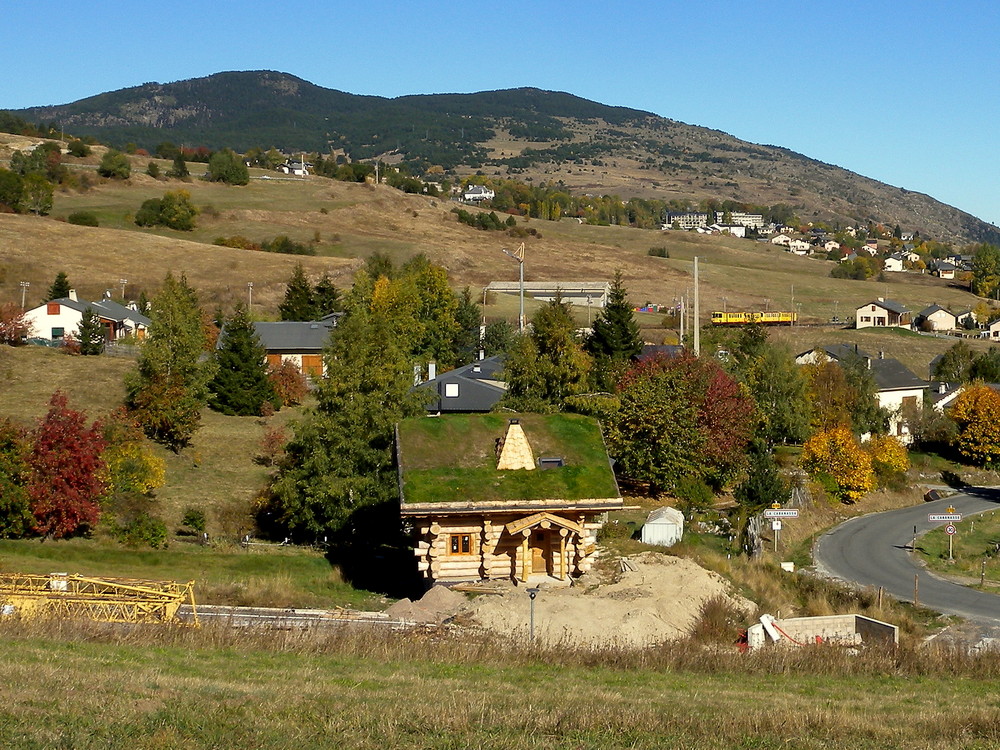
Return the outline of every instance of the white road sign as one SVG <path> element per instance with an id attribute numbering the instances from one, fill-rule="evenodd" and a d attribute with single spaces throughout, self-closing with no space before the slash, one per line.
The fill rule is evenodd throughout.
<path id="1" fill-rule="evenodd" d="M 958 513 L 952 513 L 936 514 L 932 513 L 927 515 L 930 523 L 943 523 L 958 522 L 962 520 L 962 515 Z"/>
<path id="2" fill-rule="evenodd" d="M 772 508 L 763 510 L 763 516 L 769 519 L 792 518 L 798 518 L 799 513 L 797 509 L 774 509 Z"/>

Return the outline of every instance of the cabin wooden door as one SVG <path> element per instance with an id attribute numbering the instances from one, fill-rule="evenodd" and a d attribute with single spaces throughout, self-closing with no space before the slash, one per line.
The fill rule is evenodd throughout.
<path id="1" fill-rule="evenodd" d="M 531 569 L 532 573 L 537 573 L 550 574 L 550 547 L 547 530 L 535 529 L 531 535 L 529 543 L 531 555 Z"/>

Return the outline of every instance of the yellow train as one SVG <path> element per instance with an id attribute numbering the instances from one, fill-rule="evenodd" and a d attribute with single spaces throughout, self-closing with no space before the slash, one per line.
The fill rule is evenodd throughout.
<path id="1" fill-rule="evenodd" d="M 739 325 L 750 324 L 773 325 L 792 325 L 797 322 L 797 312 L 777 311 L 727 312 L 712 312 L 712 323 L 716 325 Z"/>

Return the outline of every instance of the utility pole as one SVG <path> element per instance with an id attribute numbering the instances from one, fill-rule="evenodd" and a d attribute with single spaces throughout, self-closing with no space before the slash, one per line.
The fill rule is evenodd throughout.
<path id="1" fill-rule="evenodd" d="M 119 278 L 119 283 L 122 287 L 122 299 L 125 300 L 126 284 L 127 286 L 128 281 L 127 279 L 121 278 L 120 280 Z"/>
<path id="2" fill-rule="evenodd" d="M 694 317 L 693 324 L 693 349 L 695 357 L 700 357 L 700 314 L 699 289 L 698 256 L 694 256 L 694 308 L 693 313 Z"/>
<path id="3" fill-rule="evenodd" d="M 20 285 L 22 293 L 22 302 L 21 306 L 23 311 L 25 308 L 25 299 L 26 291 L 30 286 L 30 282 L 25 281 L 21 281 Z"/>
<path id="4" fill-rule="evenodd" d="M 248 315 L 252 309 L 252 295 L 254 283 L 251 281 L 247 283 L 248 291 Z"/>
<path id="5" fill-rule="evenodd" d="M 522 242 L 516 251 L 511 252 L 505 248 L 501 248 L 504 253 L 518 261 L 519 265 L 519 332 L 523 333 L 525 324 L 524 307 L 524 267 L 525 243 Z"/>
<path id="6" fill-rule="evenodd" d="M 679 343 L 682 347 L 684 343 L 685 323 L 686 312 L 685 305 L 685 297 L 681 295 L 678 309 L 679 315 Z"/>

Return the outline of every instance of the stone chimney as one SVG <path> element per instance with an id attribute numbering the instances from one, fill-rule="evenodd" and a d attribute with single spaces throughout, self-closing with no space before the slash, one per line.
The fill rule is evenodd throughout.
<path id="1" fill-rule="evenodd" d="M 534 470 L 536 467 L 534 457 L 530 445 L 518 419 L 510 419 L 505 436 L 498 440 L 497 451 L 498 462 L 497 469 L 501 471 L 512 470 Z"/>

